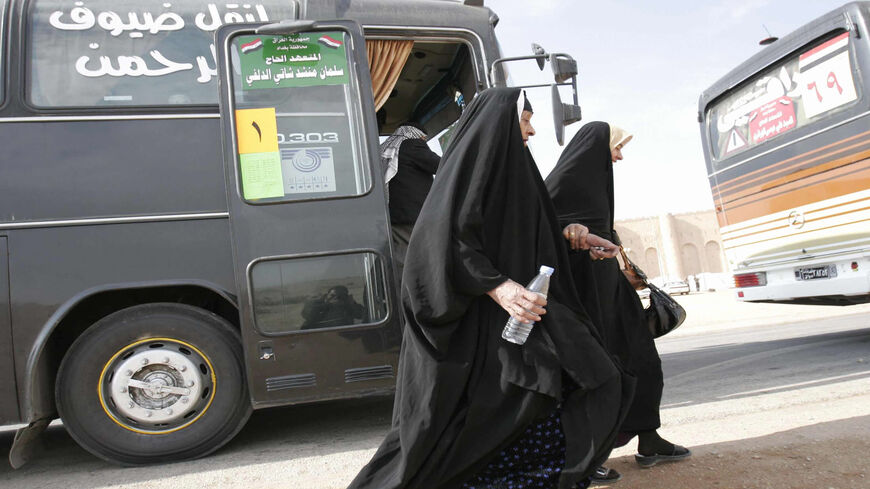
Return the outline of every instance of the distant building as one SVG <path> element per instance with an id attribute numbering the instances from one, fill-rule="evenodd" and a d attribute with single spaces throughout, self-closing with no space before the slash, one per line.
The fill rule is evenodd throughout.
<path id="1" fill-rule="evenodd" d="M 651 278 L 664 278 L 681 279 L 702 274 L 720 274 L 729 272 L 714 210 L 680 214 L 666 214 L 656 217 L 621 220 L 615 223 L 615 227 L 630 258 Z"/>

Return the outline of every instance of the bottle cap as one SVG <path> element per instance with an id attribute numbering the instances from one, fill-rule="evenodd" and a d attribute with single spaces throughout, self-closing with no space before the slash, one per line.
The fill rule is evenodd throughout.
<path id="1" fill-rule="evenodd" d="M 547 266 L 541 266 L 538 272 L 546 275 L 551 277 L 554 272 L 554 268 Z"/>

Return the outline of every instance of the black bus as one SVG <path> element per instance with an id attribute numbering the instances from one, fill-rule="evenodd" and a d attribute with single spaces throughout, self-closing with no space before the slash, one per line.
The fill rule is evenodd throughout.
<path id="1" fill-rule="evenodd" d="M 483 88 L 506 83 L 494 30 L 498 17 L 480 1 L 318 0 L 259 0 L 248 4 L 149 0 L 0 0 L 0 149 L 0 425 L 21 425 L 9 456 L 14 467 L 24 462 L 29 442 L 58 415 L 75 441 L 102 459 L 130 465 L 176 461 L 209 454 L 235 436 L 255 408 L 391 393 L 394 387 L 401 332 L 397 287 L 392 265 L 389 218 L 377 149 L 379 134 L 389 134 L 403 120 L 419 120 L 431 135 L 441 132 L 459 118 L 463 104 Z M 554 100 L 561 116 L 577 108 Z M 562 69 L 570 58 L 550 55 Z M 556 82 L 575 81 L 562 72 Z"/>

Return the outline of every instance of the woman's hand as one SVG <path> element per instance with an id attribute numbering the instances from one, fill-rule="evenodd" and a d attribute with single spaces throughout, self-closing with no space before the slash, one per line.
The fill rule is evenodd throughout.
<path id="1" fill-rule="evenodd" d="M 527 289 L 510 279 L 490 291 L 486 293 L 513 317 L 525 323 L 530 323 L 542 320 L 540 316 L 546 313 L 544 306 L 547 304 L 546 298 L 538 294 Z"/>
<path id="2" fill-rule="evenodd" d="M 586 241 L 590 247 L 590 256 L 594 259 L 599 260 L 607 258 L 615 258 L 619 253 L 619 247 L 610 241 L 591 233 L 586 236 Z"/>
<path id="3" fill-rule="evenodd" d="M 587 227 L 580 224 L 573 223 L 565 227 L 563 231 L 563 236 L 569 241 L 571 250 L 589 249 L 589 245 L 587 241 L 587 236 L 589 235 L 589 231 Z"/>

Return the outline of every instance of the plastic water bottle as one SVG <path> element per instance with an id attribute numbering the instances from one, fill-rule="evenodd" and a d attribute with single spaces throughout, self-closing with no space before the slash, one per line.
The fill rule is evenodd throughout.
<path id="1" fill-rule="evenodd" d="M 520 345 L 525 343 L 535 323 L 525 323 L 511 316 L 502 332 L 502 338 L 510 342 Z M 541 266 L 538 275 L 527 285 L 527 289 L 540 295 L 546 298 L 548 291 L 550 278 L 555 269 L 547 266 Z"/>

